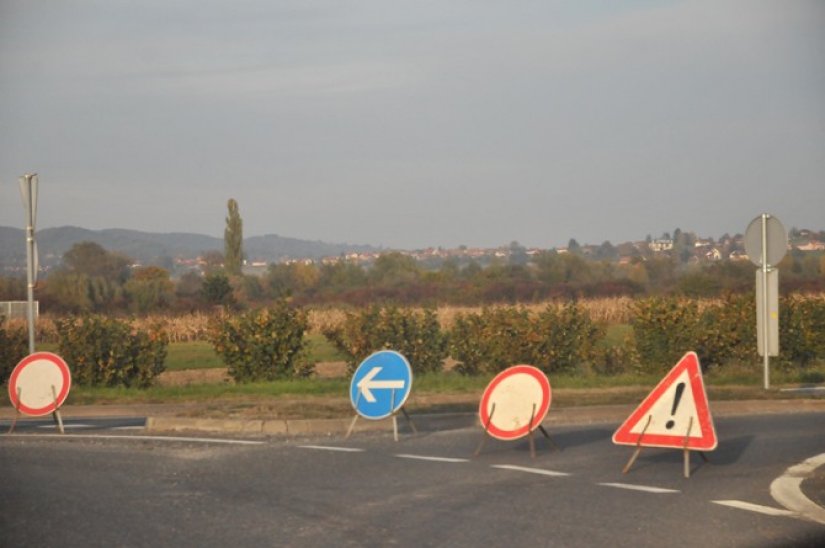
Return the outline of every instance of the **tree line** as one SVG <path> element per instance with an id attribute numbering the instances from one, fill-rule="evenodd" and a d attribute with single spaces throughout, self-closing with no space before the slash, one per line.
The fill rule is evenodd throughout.
<path id="1" fill-rule="evenodd" d="M 546 300 L 628 296 L 675 295 L 690 297 L 708 297 L 752 291 L 755 267 L 747 260 L 693 261 L 696 235 L 678 230 L 662 236 L 673 243 L 669 252 L 655 254 L 627 243 L 632 248 L 623 250 L 608 243 L 583 248 L 572 238 L 565 253 L 550 249 L 531 256 L 516 242 L 511 242 L 508 256 L 483 264 L 450 258 L 431 265 L 399 252 L 382 253 L 370 266 L 344 260 L 332 262 L 296 262 L 270 265 L 262 277 L 243 274 L 243 225 L 237 201 L 228 199 L 223 251 L 206 252 L 204 271 L 190 271 L 174 279 L 169 270 L 156 266 L 131 266 L 135 262 L 121 254 L 109 251 L 94 242 L 77 243 L 63 256 L 62 265 L 35 288 L 42 311 L 61 313 L 124 313 L 191 312 L 219 306 L 239 309 L 265 307 L 284 300 L 297 306 L 394 304 L 419 306 L 508 304 L 542 302 Z M 779 265 L 784 292 L 825 290 L 825 253 L 804 253 L 794 248 Z M 0 276 L 0 300 L 23 300 L 27 297 L 24 280 Z M 736 239 L 725 235 L 720 242 L 723 246 L 733 246 Z M 794 228 L 791 237 L 801 235 Z"/>
<path id="2" fill-rule="evenodd" d="M 690 264 L 669 253 L 622 263 L 547 250 L 531 257 L 513 255 L 485 266 L 471 261 L 463 265 L 449 258 L 433 269 L 400 252 L 383 253 L 369 266 L 348 262 L 271 264 L 262 276 L 246 275 L 220 261 L 211 261 L 203 273 L 192 271 L 174 279 L 169 271 L 157 266 L 132 266 L 131 259 L 92 242 L 77 243 L 63 257 L 62 266 L 37 284 L 35 293 L 43 312 L 68 313 L 129 313 L 134 314 L 191 312 L 221 305 L 239 309 L 260 307 L 285 299 L 296 305 L 363 305 L 387 303 L 421 306 L 507 304 L 541 302 L 548 300 L 622 296 L 681 295 L 689 297 L 708 297 L 753 291 L 755 266 L 748 261 L 727 260 Z M 783 293 L 803 291 L 820 292 L 825 290 L 825 254 L 790 252 L 779 266 Z M 0 278 L 0 300 L 25 300 L 25 281 L 19 278 Z"/>

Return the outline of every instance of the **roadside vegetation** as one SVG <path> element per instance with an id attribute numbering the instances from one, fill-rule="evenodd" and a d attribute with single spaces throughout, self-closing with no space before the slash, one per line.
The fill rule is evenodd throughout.
<path id="1" fill-rule="evenodd" d="M 50 274 L 36 289 L 43 314 L 37 324 L 38 348 L 62 353 L 72 366 L 75 382 L 70 401 L 175 401 L 303 395 L 329 398 L 345 396 L 348 376 L 364 358 L 378 349 L 397 349 L 409 359 L 416 375 L 416 391 L 425 394 L 469 394 L 479 392 L 498 371 L 517 363 L 533 364 L 548 374 L 555 391 L 612 390 L 622 398 L 652 385 L 688 350 L 697 351 L 711 389 L 736 397 L 747 392 L 733 388 L 761 386 L 761 360 L 756 351 L 753 264 L 743 261 L 693 262 L 690 236 L 680 232 L 670 253 L 632 256 L 629 261 L 616 262 L 618 251 L 605 244 L 597 254 L 586 255 L 572 244 L 565 254 L 552 250 L 529 256 L 514 241 L 508 258 L 485 265 L 449 261 L 426 266 L 399 252 L 386 253 L 367 267 L 342 260 L 326 264 L 273 264 L 262 278 L 241 274 L 238 265 L 242 252 L 236 245 L 227 248 L 232 269 L 220 253 L 208 259 L 203 276 L 189 272 L 173 280 L 170 271 L 158 266 L 130 267 L 131 260 L 88 242 L 75 245 L 63 258 L 63 268 Z M 771 360 L 773 386 L 825 382 L 825 254 L 791 252 L 781 263 L 780 356 Z M 25 322 L 0 321 L 0 382 L 5 382 L 14 364 L 27 352 Z M 157 381 L 174 372 L 225 368 L 231 381 L 171 387 Z M 24 286 L 18 279 L 0 278 L 0 300 L 24 300 Z M 317 363 L 341 363 L 335 378 L 319 373 Z"/>
<path id="2" fill-rule="evenodd" d="M 332 311 L 313 316 L 282 303 L 282 309 L 212 316 L 194 316 L 194 323 L 206 322 L 208 328 L 186 327 L 183 318 L 155 316 L 127 321 L 96 316 L 40 322 L 41 349 L 73 354 L 71 361 L 76 380 L 69 403 L 143 403 L 201 401 L 264 401 L 268 398 L 316 397 L 335 402 L 344 410 L 350 370 L 371 352 L 384 348 L 402 349 L 415 369 L 415 395 L 467 395 L 456 405 L 469 410 L 475 397 L 498 371 L 516 363 L 530 363 L 543 369 L 550 377 L 558 405 L 632 402 L 643 396 L 687 349 L 699 352 L 711 396 L 728 399 L 777 397 L 779 393 L 761 391 L 762 363 L 756 352 L 754 307 L 750 295 L 730 295 L 722 299 L 691 299 L 668 297 L 591 302 L 546 303 L 542 306 L 509 306 L 451 309 L 430 309 L 385 307 Z M 819 334 L 825 332 L 825 296 L 793 296 L 781 299 L 782 339 L 791 341 L 772 362 L 773 387 L 825 383 L 825 342 Z M 261 371 L 213 383 L 175 386 L 149 381 L 164 372 L 228 368 L 222 345 L 236 345 L 230 354 L 244 356 Z M 5 322 L 0 335 L 22 354 L 26 351 L 24 328 Z M 311 373 L 312 365 L 325 362 L 347 364 L 333 377 Z M 176 328 L 204 334 L 197 337 L 168 336 Z M 276 355 L 280 352 L 300 359 L 287 368 Z M 129 357 L 115 368 L 113 356 Z M 264 355 L 275 356 L 274 362 L 260 359 Z M 162 369 L 157 366 L 160 355 L 164 356 Z M 140 341 L 127 344 L 130 336 Z"/>

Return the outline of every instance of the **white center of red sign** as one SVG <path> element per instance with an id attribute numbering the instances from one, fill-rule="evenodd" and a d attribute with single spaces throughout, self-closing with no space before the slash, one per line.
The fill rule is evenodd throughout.
<path id="1" fill-rule="evenodd" d="M 540 426 L 549 409 L 551 401 L 551 389 L 549 381 L 542 371 L 530 365 L 515 365 L 499 373 L 489 384 L 483 393 L 479 408 L 479 415 L 482 425 L 491 436 L 503 440 L 514 440 L 522 437 Z"/>

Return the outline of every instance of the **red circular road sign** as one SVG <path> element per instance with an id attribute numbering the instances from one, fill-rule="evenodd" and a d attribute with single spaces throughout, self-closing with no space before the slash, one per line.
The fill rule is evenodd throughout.
<path id="1" fill-rule="evenodd" d="M 499 373 L 489 384 L 483 393 L 479 407 L 479 415 L 482 425 L 491 436 L 503 440 L 514 440 L 522 437 L 540 426 L 549 409 L 551 401 L 551 387 L 546 375 L 536 367 L 528 365 L 515 365 Z"/>
<path id="2" fill-rule="evenodd" d="M 9 380 L 8 387 L 9 395 L 13 406 L 22 413 L 33 416 L 40 416 L 55 412 L 64 402 L 69 392 L 71 385 L 71 377 L 68 365 L 60 356 L 47 352 L 36 352 L 22 359 L 13 370 Z"/>

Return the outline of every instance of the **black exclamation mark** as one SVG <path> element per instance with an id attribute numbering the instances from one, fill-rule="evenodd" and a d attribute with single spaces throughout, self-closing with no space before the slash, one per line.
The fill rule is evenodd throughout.
<path id="1" fill-rule="evenodd" d="M 676 387 L 676 391 L 672 408 L 671 415 L 674 415 L 677 409 L 685 387 L 685 382 L 680 382 Z M 675 424 L 674 420 L 669 420 L 666 424 L 666 428 L 669 429 L 673 428 Z"/>

